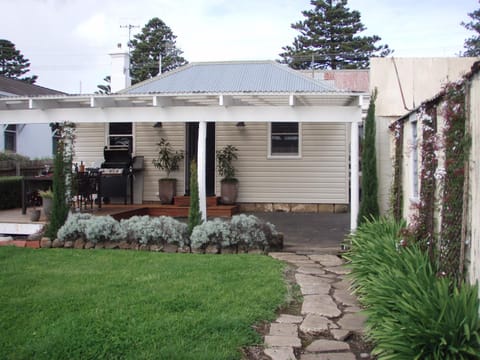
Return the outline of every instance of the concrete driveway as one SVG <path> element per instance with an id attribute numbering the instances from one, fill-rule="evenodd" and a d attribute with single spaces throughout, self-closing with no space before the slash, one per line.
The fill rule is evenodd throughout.
<path id="1" fill-rule="evenodd" d="M 303 253 L 334 253 L 340 251 L 342 242 L 348 233 L 350 228 L 350 213 L 290 213 L 282 212 L 262 213 L 258 212 L 253 214 L 260 218 L 270 222 L 275 225 L 278 231 L 284 233 L 284 251 Z"/>

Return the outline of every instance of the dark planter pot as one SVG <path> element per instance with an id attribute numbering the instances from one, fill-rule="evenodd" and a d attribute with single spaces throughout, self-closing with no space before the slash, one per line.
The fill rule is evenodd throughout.
<path id="1" fill-rule="evenodd" d="M 176 194 L 176 179 L 160 179 L 159 182 L 159 196 L 161 204 L 172 204 L 173 202 L 174 197 Z"/>
<path id="2" fill-rule="evenodd" d="M 31 210 L 30 215 L 30 219 L 32 222 L 36 222 L 39 221 L 41 212 L 41 210 L 37 209 L 33 210 Z"/>
<path id="3" fill-rule="evenodd" d="M 221 182 L 221 203 L 223 204 L 232 205 L 230 204 L 235 204 L 237 199 L 238 193 L 238 185 L 239 187 L 238 181 L 225 181 L 225 180 Z"/>

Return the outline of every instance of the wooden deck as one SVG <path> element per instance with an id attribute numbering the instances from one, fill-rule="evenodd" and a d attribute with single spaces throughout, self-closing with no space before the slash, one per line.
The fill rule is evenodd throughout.
<path id="1" fill-rule="evenodd" d="M 190 198 L 182 196 L 176 197 L 173 205 L 162 205 L 158 203 L 135 205 L 112 204 L 104 205 L 99 209 L 96 205 L 92 208 L 89 207 L 81 212 L 91 213 L 92 215 L 99 216 L 109 215 L 118 220 L 129 218 L 136 215 L 140 216 L 144 215 L 157 216 L 188 217 L 189 205 Z M 41 229 L 47 223 L 43 211 L 39 222 L 31 222 L 28 209 L 27 214 L 23 215 L 20 208 L 0 211 L 0 234 L 24 235 L 31 234 Z M 219 205 L 217 197 L 209 197 L 207 200 L 207 217 L 230 217 L 239 213 L 239 205 Z"/>

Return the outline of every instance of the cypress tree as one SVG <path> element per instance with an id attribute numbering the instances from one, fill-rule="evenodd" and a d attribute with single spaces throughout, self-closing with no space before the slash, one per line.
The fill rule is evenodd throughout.
<path id="1" fill-rule="evenodd" d="M 54 160 L 53 181 L 53 197 L 51 218 L 46 230 L 46 236 L 55 239 L 60 228 L 64 224 L 67 217 L 69 209 L 67 204 L 66 195 L 66 171 L 64 155 L 65 155 L 65 143 L 61 140 L 58 144 Z"/>
<path id="2" fill-rule="evenodd" d="M 378 180 L 377 178 L 375 136 L 376 131 L 375 126 L 375 102 L 377 94 L 377 88 L 372 93 L 370 101 L 364 130 L 365 132 L 363 143 L 361 164 L 362 168 L 362 178 L 361 185 L 362 193 L 358 218 L 358 226 L 363 222 L 365 218 L 379 218 L 378 193 Z"/>
<path id="3" fill-rule="evenodd" d="M 190 202 L 188 222 L 188 232 L 190 236 L 194 228 L 202 223 L 202 214 L 200 210 L 199 203 L 199 196 L 198 183 L 197 168 L 196 161 L 192 160 L 190 167 Z"/>

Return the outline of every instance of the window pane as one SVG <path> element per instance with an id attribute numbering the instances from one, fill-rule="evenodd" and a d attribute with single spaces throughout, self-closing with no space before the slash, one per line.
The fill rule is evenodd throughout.
<path id="1" fill-rule="evenodd" d="M 132 134 L 132 123 L 110 123 L 109 126 L 109 134 L 112 135 L 125 135 Z"/>
<path id="2" fill-rule="evenodd" d="M 271 155 L 299 155 L 299 127 L 298 123 L 271 123 Z"/>
<path id="3" fill-rule="evenodd" d="M 298 134 L 298 123 L 272 123 L 272 134 L 280 134 L 291 133 Z"/>
<path id="4" fill-rule="evenodd" d="M 9 124 L 5 130 L 4 135 L 4 146 L 5 150 L 16 152 L 16 125 Z"/>

